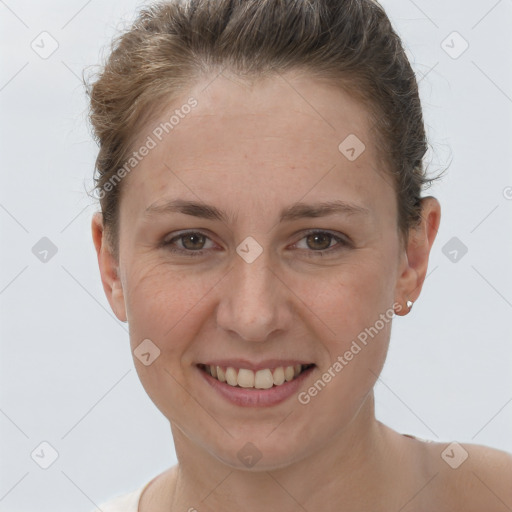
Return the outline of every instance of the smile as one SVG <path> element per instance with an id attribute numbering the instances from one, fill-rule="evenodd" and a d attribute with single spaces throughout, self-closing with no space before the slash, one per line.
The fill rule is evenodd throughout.
<path id="1" fill-rule="evenodd" d="M 279 366 L 275 368 L 266 368 L 255 371 L 245 368 L 224 367 L 212 365 L 199 364 L 199 368 L 206 373 L 218 381 L 229 385 L 233 387 L 260 389 L 267 389 L 280 386 L 295 379 L 308 369 L 315 365 L 309 364 L 304 365 L 298 364 L 291 366 Z"/>

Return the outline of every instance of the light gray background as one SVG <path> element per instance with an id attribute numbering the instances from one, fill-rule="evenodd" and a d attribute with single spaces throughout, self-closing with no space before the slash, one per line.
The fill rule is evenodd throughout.
<path id="1" fill-rule="evenodd" d="M 132 18 L 139 3 L 133 0 L 47 1 L 0 0 L 2 63 L 0 73 L 1 143 L 0 221 L 1 225 L 0 322 L 2 350 L 0 400 L 1 464 L 0 511 L 89 511 L 104 500 L 136 488 L 176 462 L 168 423 L 146 395 L 136 375 L 129 347 L 127 327 L 114 318 L 102 289 L 90 232 L 90 219 L 97 206 L 85 195 L 84 183 L 90 187 L 96 150 L 86 123 L 86 98 L 79 78 L 84 67 L 98 63 L 115 31 Z M 512 341 L 510 322 L 512 315 L 512 93 L 511 46 L 512 0 L 414 0 L 384 0 L 383 4 L 404 41 L 419 78 L 426 122 L 432 148 L 427 159 L 433 172 L 450 165 L 446 178 L 429 192 L 439 197 L 443 210 L 441 228 L 434 246 L 424 291 L 409 316 L 395 319 L 389 357 L 376 389 L 378 418 L 398 431 L 442 442 L 479 443 L 512 452 Z M 43 440 L 51 444 L 60 456 L 46 471 L 30 457 Z M 30 47 L 42 31 L 48 31 L 60 47 L 45 60 Z M 455 30 L 470 44 L 468 50 L 454 60 L 440 45 Z M 40 238 L 49 237 L 59 251 L 44 264 L 31 251 Z M 468 248 L 467 254 L 452 263 L 442 249 L 455 236 Z M 463 47 L 455 35 L 446 40 L 453 55 Z"/>

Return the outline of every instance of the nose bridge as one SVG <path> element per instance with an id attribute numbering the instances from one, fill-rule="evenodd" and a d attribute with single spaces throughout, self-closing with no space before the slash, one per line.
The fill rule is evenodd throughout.
<path id="1" fill-rule="evenodd" d="M 280 327 L 279 320 L 282 316 L 280 298 L 280 283 L 271 269 L 270 253 L 264 249 L 255 259 L 245 258 L 244 253 L 235 255 L 234 266 L 227 283 L 221 299 L 221 306 L 218 313 L 218 324 L 226 330 L 236 332 L 240 338 L 250 341 L 265 341 L 272 332 Z M 246 248 L 242 243 L 237 250 Z"/>

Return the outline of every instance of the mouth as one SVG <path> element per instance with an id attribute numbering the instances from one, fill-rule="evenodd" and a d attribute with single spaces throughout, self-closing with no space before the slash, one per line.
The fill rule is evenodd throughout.
<path id="1" fill-rule="evenodd" d="M 204 364 L 197 364 L 200 370 L 219 382 L 227 384 L 232 387 L 237 388 L 260 390 L 268 390 L 272 388 L 277 388 L 297 379 L 310 370 L 316 365 L 313 364 L 298 364 L 283 366 L 278 366 L 271 368 L 263 368 L 255 371 L 247 368 L 236 368 L 232 366 L 223 366 Z"/>

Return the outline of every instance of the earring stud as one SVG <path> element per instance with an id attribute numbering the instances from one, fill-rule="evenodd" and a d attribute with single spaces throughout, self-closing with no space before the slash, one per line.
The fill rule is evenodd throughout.
<path id="1" fill-rule="evenodd" d="M 412 306 L 413 306 L 413 302 L 409 300 L 407 300 L 406 304 L 409 310 L 411 310 Z"/>

